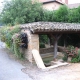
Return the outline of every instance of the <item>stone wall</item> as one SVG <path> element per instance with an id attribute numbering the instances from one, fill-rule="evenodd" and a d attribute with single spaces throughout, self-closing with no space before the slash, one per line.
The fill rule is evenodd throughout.
<path id="1" fill-rule="evenodd" d="M 54 53 L 53 55 L 54 51 L 54 47 L 49 47 L 51 48 L 43 48 L 39 50 L 40 52 L 41 57 L 44 59 L 44 58 L 48 58 L 53 57 Z M 57 54 L 58 56 L 56 57 L 62 57 L 63 56 L 62 52 L 65 52 L 65 48 L 60 46 L 58 46 L 58 50 Z"/>
<path id="2" fill-rule="evenodd" d="M 52 47 L 48 48 L 44 48 L 40 49 L 40 54 L 51 53 L 49 52 L 54 52 L 54 48 Z"/>
<path id="3" fill-rule="evenodd" d="M 54 52 L 54 47 L 50 47 L 48 48 L 42 48 L 38 51 L 40 51 L 40 54 L 44 54 L 47 53 Z M 58 52 L 65 52 L 66 50 L 66 48 L 61 46 L 58 46 Z"/>
<path id="4" fill-rule="evenodd" d="M 28 30 L 22 30 L 22 32 L 26 33 L 28 37 L 28 47 L 25 51 L 25 57 L 28 61 L 29 59 L 29 62 L 32 62 L 33 61 L 32 50 L 35 49 L 38 51 L 39 51 L 39 38 L 38 34 L 30 34 L 32 33 Z"/>

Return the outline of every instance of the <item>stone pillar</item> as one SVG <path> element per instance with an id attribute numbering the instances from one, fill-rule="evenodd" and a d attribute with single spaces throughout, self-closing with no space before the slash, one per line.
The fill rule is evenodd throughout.
<path id="1" fill-rule="evenodd" d="M 33 59 L 32 50 L 35 49 L 38 51 L 39 51 L 39 38 L 38 34 L 31 34 L 30 30 L 22 30 L 22 32 L 26 33 L 28 36 L 28 47 L 25 51 L 25 58 L 28 60 L 30 60 L 28 61 L 32 63 Z"/>

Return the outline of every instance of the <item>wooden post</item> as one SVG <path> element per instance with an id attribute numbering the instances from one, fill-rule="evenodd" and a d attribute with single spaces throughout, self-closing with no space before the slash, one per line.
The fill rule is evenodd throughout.
<path id="1" fill-rule="evenodd" d="M 57 55 L 57 47 L 58 41 L 57 37 L 55 37 L 54 42 L 54 61 L 56 59 Z"/>
<path id="2" fill-rule="evenodd" d="M 64 49 L 66 46 L 66 42 L 64 38 Z"/>
<path id="3" fill-rule="evenodd" d="M 66 35 L 62 36 L 64 37 L 64 49 L 66 46 Z"/>
<path id="4" fill-rule="evenodd" d="M 48 38 L 48 42 L 49 48 L 51 46 L 49 36 Z"/>
<path id="5" fill-rule="evenodd" d="M 51 35 L 47 35 L 49 39 L 50 43 L 50 47 L 53 43 L 53 41 L 51 37 L 53 37 Z"/>
<path id="6" fill-rule="evenodd" d="M 57 50 L 58 44 L 57 46 L 58 42 L 58 41 L 61 36 L 61 33 L 60 35 L 56 34 L 55 35 L 51 35 L 54 40 L 54 46 L 53 44 L 54 48 L 54 60 L 56 60 L 57 54 Z"/>

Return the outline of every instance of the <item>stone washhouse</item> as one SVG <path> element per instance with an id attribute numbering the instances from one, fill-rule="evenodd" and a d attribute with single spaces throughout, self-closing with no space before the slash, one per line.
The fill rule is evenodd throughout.
<path id="1" fill-rule="evenodd" d="M 80 24 L 78 23 L 69 23 L 55 22 L 34 22 L 32 23 L 31 23 L 20 25 L 20 27 L 22 30 L 22 32 L 27 34 L 28 38 L 28 47 L 25 51 L 25 56 L 29 61 L 30 62 L 32 63 L 34 58 L 35 60 L 35 61 L 39 69 L 40 68 L 45 69 L 45 66 L 42 59 L 40 55 L 39 44 L 39 34 L 44 34 L 48 35 L 49 39 L 51 40 L 52 37 L 54 40 L 54 42 L 53 47 L 54 45 L 53 51 L 53 55 L 54 55 L 53 59 L 55 60 L 57 56 L 57 49 L 58 45 L 57 45 L 59 38 L 64 34 L 68 34 L 66 33 L 70 34 L 74 34 L 72 33 L 77 34 L 79 34 L 80 32 Z M 53 66 L 49 67 L 52 68 L 57 66 L 55 66 L 51 67 Z"/>

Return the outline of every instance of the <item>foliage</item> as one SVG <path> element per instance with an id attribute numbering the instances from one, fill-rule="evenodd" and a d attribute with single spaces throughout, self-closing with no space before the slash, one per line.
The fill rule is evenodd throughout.
<path id="1" fill-rule="evenodd" d="M 39 35 L 39 39 L 40 45 L 39 43 L 40 47 L 39 45 L 40 48 L 45 48 L 45 44 L 48 43 L 48 39 L 47 35 Z"/>
<path id="2" fill-rule="evenodd" d="M 66 7 L 68 6 L 63 5 L 65 6 L 61 6 L 58 10 L 54 12 L 54 20 L 53 21 L 61 22 L 65 22 L 76 23 L 80 23 L 80 5 L 79 7 L 75 9 L 76 8 L 70 9 Z"/>
<path id="3" fill-rule="evenodd" d="M 78 54 L 74 57 L 72 58 L 71 62 L 73 63 L 80 62 L 80 49 L 78 49 Z"/>
<path id="4" fill-rule="evenodd" d="M 1 14 L 1 18 L 0 18 L 2 21 L 2 23 L 14 25 L 15 24 L 29 23 L 31 22 L 44 21 L 59 22 L 70 22 L 79 23 L 80 21 L 80 14 L 79 16 L 80 12 L 80 7 L 72 9 L 66 8 L 68 7 L 64 5 L 59 8 L 59 9 L 55 11 L 51 11 L 45 10 L 42 8 L 42 4 L 38 3 L 39 2 L 32 3 L 31 0 L 10 0 L 12 1 L 7 1 L 4 6 L 3 10 Z"/>
<path id="5" fill-rule="evenodd" d="M 80 12 L 80 6 L 76 9 L 69 10 L 68 21 L 69 22 L 70 22 L 73 23 L 71 22 L 76 23 L 80 23 L 80 14 L 79 16 Z"/>
<path id="6" fill-rule="evenodd" d="M 24 58 L 24 55 L 21 51 L 20 53 L 20 49 L 21 49 L 19 44 L 21 41 L 19 37 L 17 38 L 16 38 L 13 44 L 13 50 L 15 55 L 20 58 Z"/>
<path id="7" fill-rule="evenodd" d="M 68 6 L 63 5 L 65 6 L 62 6 L 58 9 L 60 10 L 55 11 L 54 16 L 55 14 L 54 18 L 56 19 L 53 19 L 57 22 L 67 22 L 68 20 L 68 15 L 69 11 L 67 7 Z"/>
<path id="8" fill-rule="evenodd" d="M 6 26 L 0 28 L 0 37 L 3 42 L 5 42 L 5 35 L 7 32 L 8 27 L 4 27 Z"/>
<path id="9" fill-rule="evenodd" d="M 41 45 L 38 47 L 42 48 L 45 48 L 45 44 L 43 43 L 38 44 Z"/>
<path id="10" fill-rule="evenodd" d="M 78 53 L 77 52 L 77 48 L 73 47 L 75 46 L 69 45 L 66 49 L 65 53 L 64 54 L 63 60 L 67 59 L 65 60 L 67 61 L 69 57 L 74 58 L 72 57 L 76 57 Z"/>
<path id="11" fill-rule="evenodd" d="M 20 32 L 20 29 L 19 26 L 15 26 L 15 27 L 2 27 L 2 28 L 0 28 L 1 40 L 5 42 L 7 46 L 17 57 L 22 58 L 23 57 L 23 54 L 20 52 L 20 47 L 19 48 L 20 38 L 19 37 L 18 38 L 15 38 L 15 41 L 13 42 L 13 40 L 14 39 L 13 37 L 15 34 L 18 34 Z M 19 35 L 16 35 L 16 37 Z M 13 39 L 12 39 L 13 38 Z"/>
<path id="12" fill-rule="evenodd" d="M 48 39 L 47 35 L 39 35 L 39 38 L 40 42 L 47 43 L 48 43 Z"/>
<path id="13" fill-rule="evenodd" d="M 65 53 L 63 53 L 64 55 L 63 60 L 66 61 L 67 61 L 70 56 L 71 58 L 71 62 L 74 63 L 80 62 L 80 49 L 76 47 L 69 45 L 67 48 Z"/>
<path id="14" fill-rule="evenodd" d="M 9 46 L 9 49 L 12 45 L 13 40 L 12 42 L 12 36 L 16 33 L 20 31 L 20 28 L 17 26 L 14 27 L 10 28 L 7 29 L 7 33 L 5 35 L 5 39 L 6 37 L 5 41 L 7 45 L 8 48 Z"/>
<path id="15" fill-rule="evenodd" d="M 31 0 L 10 0 L 12 1 L 7 1 L 4 6 L 3 10 L 1 14 L 2 22 L 6 24 L 10 24 L 9 23 L 12 25 L 17 24 L 27 23 L 31 22 L 40 21 L 42 14 L 43 16 L 43 11 L 41 5 L 42 4 L 36 3 L 38 2 L 32 3 Z"/>
<path id="16" fill-rule="evenodd" d="M 62 57 L 63 61 L 67 61 L 68 59 L 68 53 L 67 55 L 65 52 L 63 53 L 64 55 L 63 59 Z"/>

